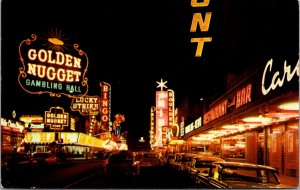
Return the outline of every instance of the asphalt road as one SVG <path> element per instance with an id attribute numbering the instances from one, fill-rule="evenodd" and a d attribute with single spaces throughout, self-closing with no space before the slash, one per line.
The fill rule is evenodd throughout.
<path id="1" fill-rule="evenodd" d="M 51 167 L 45 168 L 32 169 L 31 171 L 26 171 L 15 173 L 1 173 L 2 187 L 7 188 L 45 188 L 58 189 L 56 188 L 65 189 L 83 189 L 126 188 L 163 188 L 168 189 L 189 188 L 193 188 L 193 183 L 189 177 L 180 172 L 176 171 L 164 166 L 163 167 L 147 168 L 142 168 L 140 175 L 135 177 L 127 176 L 121 176 L 108 178 L 105 174 L 102 165 L 96 160 L 88 160 L 86 161 L 74 161 Z"/>
<path id="2" fill-rule="evenodd" d="M 184 173 L 178 172 L 173 169 L 164 166 L 162 167 L 156 167 L 142 168 L 140 176 L 118 176 L 109 178 L 101 172 L 99 172 L 89 178 L 85 179 L 67 187 L 70 188 L 86 188 L 90 189 L 99 188 L 116 188 L 116 189 L 120 188 L 143 189 L 147 188 L 152 189 L 156 188 L 163 189 L 170 189 L 193 188 L 193 181 L 186 175 Z"/>
<path id="3" fill-rule="evenodd" d="M 87 160 L 85 161 L 69 161 L 55 166 L 36 168 L 32 168 L 27 170 L 21 171 L 11 171 L 9 172 L 1 171 L 1 181 L 2 187 L 7 188 L 63 188 L 67 185 L 73 182 L 89 175 L 94 172 L 102 170 L 101 164 L 96 160 Z"/>

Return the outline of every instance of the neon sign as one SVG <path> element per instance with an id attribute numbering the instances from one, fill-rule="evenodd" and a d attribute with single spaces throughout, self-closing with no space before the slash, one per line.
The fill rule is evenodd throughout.
<path id="1" fill-rule="evenodd" d="M 110 84 L 104 82 L 100 82 L 101 92 L 101 102 L 100 106 L 101 124 L 101 128 L 104 132 L 108 132 L 109 130 L 110 117 L 110 113 L 111 107 L 110 108 L 111 102 L 111 89 Z"/>
<path id="2" fill-rule="evenodd" d="M 59 107 L 51 107 L 49 111 L 45 111 L 45 124 L 51 128 L 49 129 L 58 130 L 63 130 L 63 127 L 69 125 L 69 113 L 65 112 L 64 113 L 64 109 Z"/>
<path id="3" fill-rule="evenodd" d="M 194 13 L 193 16 L 191 25 L 190 30 L 190 32 L 196 32 L 198 26 L 200 27 L 200 31 L 203 32 L 207 32 L 209 29 L 212 13 L 213 12 L 206 12 L 205 14 L 205 18 L 203 19 L 201 13 Z M 212 41 L 212 37 L 200 37 L 202 38 L 196 37 L 198 38 L 193 37 L 192 39 L 191 37 L 191 43 L 197 43 L 197 47 L 195 55 L 195 57 L 201 57 L 202 55 L 203 50 L 205 42 L 210 42 Z M 194 7 L 205 7 L 209 6 L 210 0 L 205 0 L 202 2 L 197 2 L 197 0 L 191 0 L 191 6 Z"/>
<path id="4" fill-rule="evenodd" d="M 169 120 L 168 118 L 169 125 L 168 123 L 169 126 L 173 125 L 174 121 L 174 103 L 175 105 L 174 98 L 175 100 L 174 95 L 174 91 L 169 89 L 168 90 L 168 113 L 169 111 L 168 116 Z"/>
<path id="5" fill-rule="evenodd" d="M 264 70 L 262 78 L 261 89 L 263 95 L 267 95 L 271 90 L 275 90 L 277 87 L 281 87 L 283 86 L 285 81 L 290 82 L 296 74 L 299 78 L 299 59 L 298 61 L 294 68 L 293 67 L 291 71 L 291 65 L 287 65 L 287 61 L 284 61 L 283 70 L 282 74 L 278 71 L 272 71 L 273 61 L 271 58 L 267 63 Z M 268 79 L 272 79 L 270 83 L 271 84 L 266 84 L 266 78 Z"/>
<path id="6" fill-rule="evenodd" d="M 158 146 L 162 146 L 164 141 L 166 141 L 166 135 L 165 137 L 166 130 L 167 125 L 168 127 L 168 117 L 169 113 L 168 108 L 168 92 L 166 91 L 156 91 L 156 145 Z"/>
<path id="7" fill-rule="evenodd" d="M 238 91 L 237 90 L 236 97 L 236 108 L 238 108 L 252 101 L 252 84 L 248 84 L 247 86 Z"/>
<path id="8" fill-rule="evenodd" d="M 240 89 L 241 90 L 236 91 L 234 96 L 221 101 L 220 103 L 213 107 L 208 112 L 204 113 L 203 118 L 203 124 L 206 124 L 225 115 L 234 109 L 238 109 L 243 106 L 251 102 L 252 102 L 252 84 L 247 84 L 247 85 Z"/>
<path id="9" fill-rule="evenodd" d="M 100 97 L 96 96 L 81 96 L 83 97 L 79 97 L 72 99 L 71 108 L 72 111 L 80 111 L 78 112 L 82 115 L 97 115 L 99 114 L 100 104 Z"/>
<path id="10" fill-rule="evenodd" d="M 195 120 L 195 121 L 188 125 L 184 128 L 185 130 L 185 134 L 186 134 L 202 126 L 202 117 L 199 117 L 199 118 Z"/>
<path id="11" fill-rule="evenodd" d="M 40 94 L 47 93 L 51 96 L 61 97 L 61 95 L 65 95 L 71 98 L 87 94 L 88 90 L 88 86 L 86 74 L 88 66 L 88 56 L 80 49 L 78 44 L 74 44 L 73 48 L 67 47 L 58 34 L 53 34 L 57 38 L 38 38 L 36 34 L 32 34 L 30 39 L 23 40 L 19 46 L 19 54 L 22 65 L 19 70 L 18 82 L 22 89 L 31 94 Z"/>
<path id="12" fill-rule="evenodd" d="M 150 144 L 153 145 L 155 141 L 154 137 L 155 129 L 155 107 L 153 106 L 151 106 L 150 115 Z"/>

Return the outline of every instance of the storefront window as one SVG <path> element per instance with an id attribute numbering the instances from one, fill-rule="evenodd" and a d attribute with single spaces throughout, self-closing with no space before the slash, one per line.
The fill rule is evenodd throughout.
<path id="1" fill-rule="evenodd" d="M 299 125 L 298 121 L 296 122 L 291 122 L 287 124 L 287 131 L 294 131 L 299 129 Z"/>
<path id="2" fill-rule="evenodd" d="M 271 134 L 279 134 L 284 133 L 285 129 L 285 124 L 281 123 L 282 124 L 275 125 L 271 127 Z"/>
<path id="3" fill-rule="evenodd" d="M 12 147 L 13 147 L 11 143 L 11 137 L 9 133 L 9 135 L 7 134 L 2 134 L 2 139 L 1 146 L 2 144 L 1 149 L 2 147 L 1 152 L 10 152 L 12 151 Z"/>
<path id="4" fill-rule="evenodd" d="M 298 177 L 299 175 L 299 136 L 298 129 L 299 125 L 298 122 L 291 122 L 287 123 L 287 130 L 284 135 L 284 155 L 283 160 L 284 164 L 284 168 L 283 168 L 285 175 L 287 175 L 291 177 Z"/>
<path id="5" fill-rule="evenodd" d="M 222 139 L 222 157 L 225 158 L 240 158 L 245 159 L 245 135 L 243 134 L 244 135 L 239 135 L 233 136 L 226 138 Z"/>

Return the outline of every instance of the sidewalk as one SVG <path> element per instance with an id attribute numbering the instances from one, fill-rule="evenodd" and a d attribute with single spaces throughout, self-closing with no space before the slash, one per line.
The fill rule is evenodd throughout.
<path id="1" fill-rule="evenodd" d="M 286 175 L 281 175 L 279 176 L 281 183 L 282 184 L 283 184 L 291 186 L 294 188 L 297 188 L 298 190 L 299 186 L 299 178 L 295 177 L 285 176 Z"/>

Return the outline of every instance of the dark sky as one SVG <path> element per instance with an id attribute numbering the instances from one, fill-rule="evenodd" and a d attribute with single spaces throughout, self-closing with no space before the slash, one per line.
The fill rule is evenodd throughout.
<path id="1" fill-rule="evenodd" d="M 272 57 L 289 56 L 298 55 L 298 21 L 298 0 L 211 0 L 209 7 L 197 8 L 192 8 L 188 0 L 116 1 L 106 0 L 101 1 L 89 0 L 2 0 L 1 5 L 1 78 L 1 115 L 9 118 L 13 109 L 20 115 L 35 114 L 41 114 L 56 102 L 60 103 L 62 107 L 69 108 L 70 104 L 70 98 L 53 98 L 46 94 L 40 95 L 30 95 L 23 91 L 17 83 L 18 69 L 21 65 L 18 54 L 18 47 L 21 41 L 30 37 L 32 33 L 39 35 L 52 31 L 60 31 L 73 43 L 78 43 L 81 49 L 88 55 L 90 63 L 87 74 L 90 88 L 88 95 L 99 95 L 100 90 L 99 83 L 103 81 L 111 84 L 112 92 L 112 114 L 120 113 L 125 114 L 126 120 L 122 128 L 132 134 L 137 133 L 133 138 L 143 136 L 148 139 L 150 107 L 155 105 L 155 94 L 157 83 L 161 79 L 168 81 L 167 86 L 175 92 L 175 101 L 176 105 L 188 95 L 198 98 L 212 95 L 222 91 L 226 82 L 224 78 L 227 73 L 239 74 L 241 70 L 258 61 L 263 63 Z M 201 12 L 203 16 L 207 12 L 212 12 L 212 18 L 209 31 L 192 33 L 189 31 L 193 13 Z M 196 45 L 189 42 L 191 37 L 212 37 L 213 42 L 205 44 L 202 57 L 195 58 Z"/>

